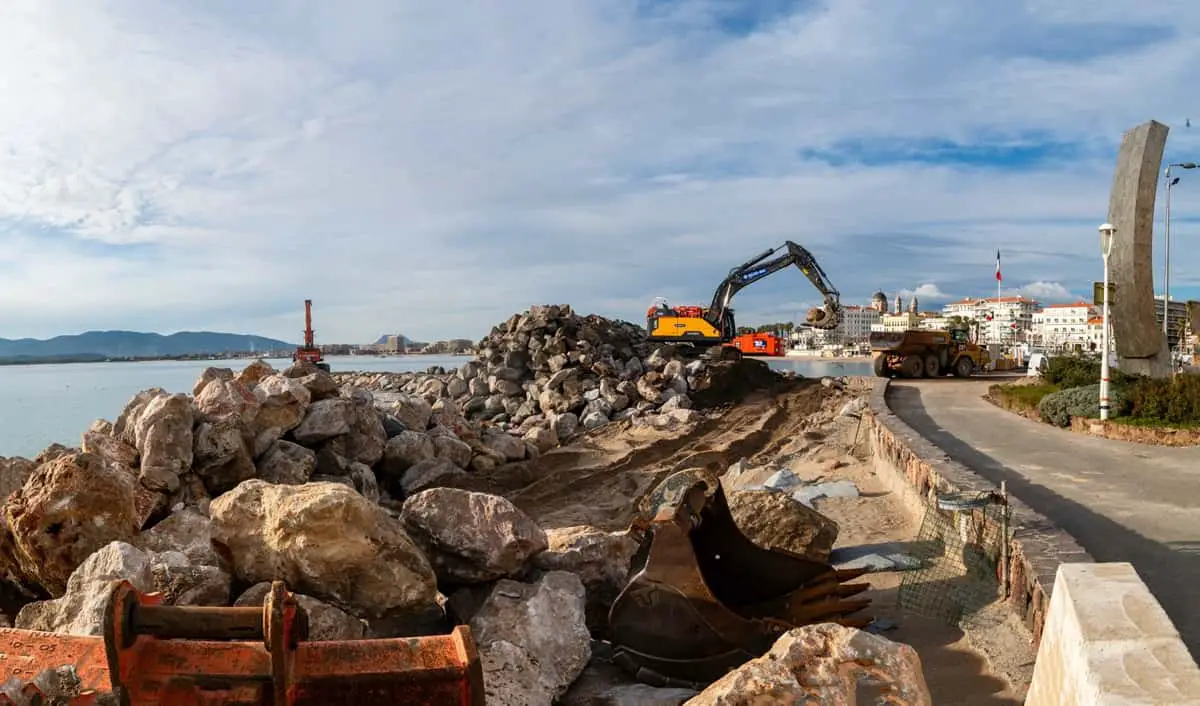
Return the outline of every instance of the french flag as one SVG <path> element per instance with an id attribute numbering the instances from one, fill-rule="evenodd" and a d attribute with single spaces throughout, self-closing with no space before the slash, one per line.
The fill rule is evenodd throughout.
<path id="1" fill-rule="evenodd" d="M 1000 252 L 1001 251 L 997 250 L 996 261 L 996 272 L 995 276 L 997 281 L 1002 281 L 1001 268 L 1000 256 Z"/>

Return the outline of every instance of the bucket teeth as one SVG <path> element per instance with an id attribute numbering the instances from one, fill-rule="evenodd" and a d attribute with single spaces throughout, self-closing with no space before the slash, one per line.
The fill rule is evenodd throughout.
<path id="1" fill-rule="evenodd" d="M 838 582 L 843 582 L 855 579 L 866 574 L 870 571 L 869 567 L 859 567 L 861 568 L 845 569 L 839 569 L 833 570 Z"/>

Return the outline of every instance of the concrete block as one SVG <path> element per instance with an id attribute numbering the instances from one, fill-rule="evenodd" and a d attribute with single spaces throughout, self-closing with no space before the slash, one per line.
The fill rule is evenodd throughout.
<path id="1" fill-rule="evenodd" d="M 1025 701 L 1026 706 L 1134 706 L 1144 704 L 1200 704 L 1200 671 L 1169 618 L 1129 563 L 1091 563 L 1087 564 L 1064 564 L 1059 567 L 1036 661 L 1032 682 Z"/>

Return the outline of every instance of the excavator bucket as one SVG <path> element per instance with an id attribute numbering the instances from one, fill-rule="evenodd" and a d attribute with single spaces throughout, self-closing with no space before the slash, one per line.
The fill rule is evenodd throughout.
<path id="1" fill-rule="evenodd" d="M 609 634 L 615 662 L 649 685 L 702 688 L 747 661 L 762 655 L 786 630 L 811 623 L 829 622 L 863 628 L 871 619 L 852 616 L 868 606 L 870 599 L 850 599 L 870 586 L 845 583 L 864 574 L 866 569 L 839 571 L 826 562 L 813 561 L 778 548 L 764 549 L 753 543 L 736 525 L 719 480 L 702 469 L 691 469 L 668 476 L 650 495 L 633 529 L 641 534 L 641 544 L 632 562 L 630 579 L 615 601 L 609 613 Z"/>
<path id="2" fill-rule="evenodd" d="M 8 629 L 0 630 L 0 704 L 69 704 L 73 706 L 195 706 L 223 704 L 285 706 L 355 704 L 445 704 L 484 706 L 482 665 L 468 626 L 457 626 L 451 634 L 409 638 L 308 642 L 308 615 L 280 582 L 275 582 L 262 608 L 160 606 L 160 594 L 140 594 L 126 581 L 113 582 L 106 610 L 104 637 L 77 636 Z"/>
<path id="3" fill-rule="evenodd" d="M 835 329 L 840 322 L 840 315 L 838 310 L 830 306 L 825 307 L 814 307 L 808 310 L 806 317 L 806 322 L 814 328 L 823 329 Z"/>

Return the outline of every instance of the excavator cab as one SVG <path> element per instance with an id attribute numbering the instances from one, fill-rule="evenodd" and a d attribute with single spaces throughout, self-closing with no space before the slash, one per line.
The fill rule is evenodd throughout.
<path id="1" fill-rule="evenodd" d="M 355 704 L 434 704 L 484 706 L 483 665 L 468 627 L 460 625 L 450 634 L 407 638 L 309 642 L 307 614 L 281 582 L 274 582 L 262 608 L 230 607 L 164 606 L 160 594 L 141 594 L 126 581 L 111 583 L 103 637 L 67 635 L 25 630 L 0 629 L 0 704 L 94 706 L 202 706 L 224 704 L 285 706 Z"/>
<path id="2" fill-rule="evenodd" d="M 851 616 L 869 605 L 869 600 L 843 600 L 867 589 L 869 585 L 843 583 L 862 575 L 866 569 L 839 571 L 826 562 L 813 561 L 778 548 L 762 548 L 751 541 L 736 525 L 719 479 L 702 469 L 690 469 L 669 476 L 647 498 L 633 529 L 642 539 L 631 565 L 630 578 L 612 605 L 608 620 L 614 661 L 646 684 L 702 688 L 749 660 L 762 655 L 787 629 L 817 622 L 832 622 L 855 627 L 864 627 L 870 619 Z"/>

